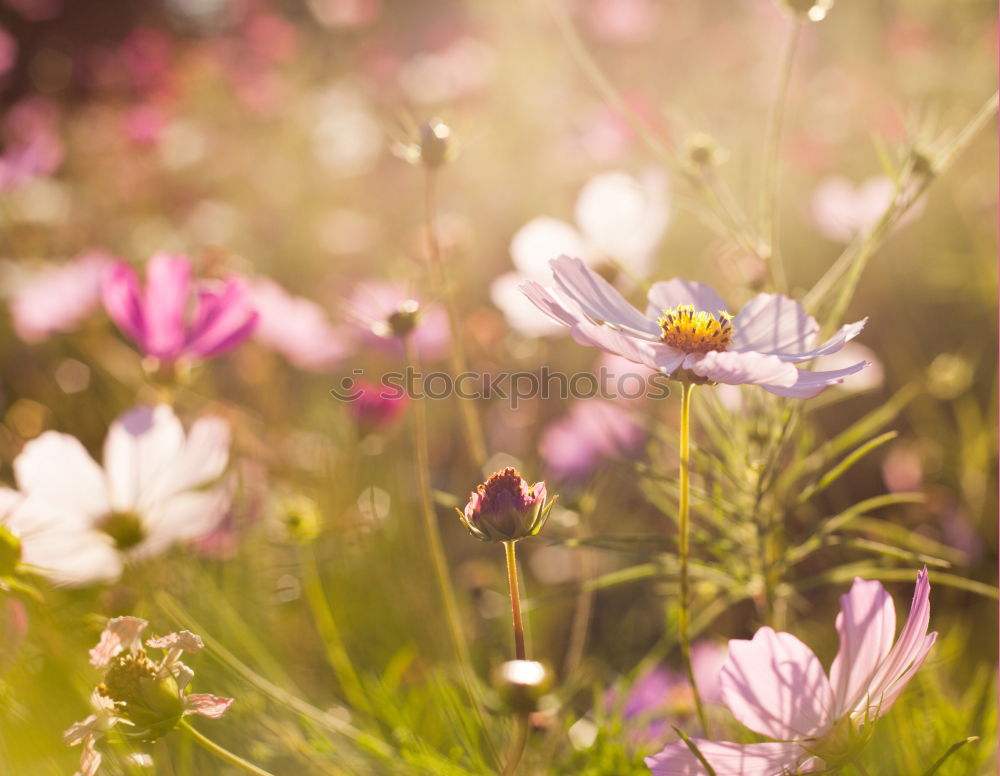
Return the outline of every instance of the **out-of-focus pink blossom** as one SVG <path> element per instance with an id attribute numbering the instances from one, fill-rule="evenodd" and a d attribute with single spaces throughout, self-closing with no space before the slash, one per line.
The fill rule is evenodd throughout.
<path id="1" fill-rule="evenodd" d="M 280 353 L 292 364 L 302 369 L 319 372 L 326 372 L 345 358 L 352 350 L 351 334 L 346 327 L 333 327 L 320 305 L 306 298 L 291 295 L 272 279 L 260 277 L 253 281 L 253 303 L 260 319 L 253 336 L 256 340 Z"/>
<path id="2" fill-rule="evenodd" d="M 888 490 L 892 492 L 912 492 L 920 490 L 923 485 L 923 463 L 915 445 L 902 442 L 898 442 L 891 447 L 882 464 L 882 472 L 883 480 Z"/>
<path id="3" fill-rule="evenodd" d="M 812 216 L 818 230 L 827 238 L 839 242 L 848 242 L 873 228 L 896 196 L 896 188 L 892 180 L 884 176 L 873 177 L 856 186 L 846 179 L 838 176 L 826 180 L 815 191 L 812 198 Z M 918 200 L 909 210 L 903 222 L 911 221 L 919 216 L 923 209 L 923 200 Z"/>
<path id="4" fill-rule="evenodd" d="M 636 453 L 646 436 L 646 429 L 638 423 L 629 409 L 609 401 L 596 399 L 576 401 L 568 414 L 549 424 L 543 432 L 539 444 L 539 449 L 547 471 L 557 478 L 576 479 L 588 476 L 606 459 Z"/>
<path id="5" fill-rule="evenodd" d="M 29 21 L 43 21 L 54 18 L 60 14 L 63 8 L 63 0 L 3 0 L 4 4 Z"/>
<path id="6" fill-rule="evenodd" d="M 364 26 L 373 23 L 379 16 L 382 9 L 382 0 L 307 0 L 308 7 L 320 24 L 330 28 L 351 28 Z"/>
<path id="7" fill-rule="evenodd" d="M 165 363 L 171 363 L 181 358 L 195 360 L 216 356 L 236 346 L 252 334 L 258 321 L 249 284 L 241 276 L 231 276 L 223 281 L 194 281 L 191 261 L 183 256 L 157 254 L 147 264 L 145 289 L 141 288 L 135 270 L 125 262 L 114 263 L 103 275 L 102 292 L 105 309 L 124 334 L 134 341 L 143 353 Z"/>
<path id="8" fill-rule="evenodd" d="M 66 264 L 48 266 L 16 284 L 9 304 L 15 331 L 22 340 L 31 343 L 40 342 L 55 333 L 72 331 L 100 307 L 101 299 L 101 277 L 114 258 L 102 251 L 91 251 L 79 255 Z"/>
<path id="9" fill-rule="evenodd" d="M 49 175 L 57 169 L 62 162 L 64 151 L 58 132 L 58 111 L 53 103 L 43 98 L 28 97 L 16 104 L 5 116 L 0 127 L 0 136 L 5 147 L 0 159 L 0 191 L 11 188 L 31 178 Z"/>
<path id="10" fill-rule="evenodd" d="M 346 302 L 346 317 L 358 330 L 364 341 L 374 346 L 396 354 L 403 353 L 403 337 L 396 323 L 415 305 L 417 309 L 412 330 L 407 333 L 422 360 L 433 361 L 442 358 L 448 351 L 450 340 L 449 328 L 446 311 L 439 305 L 434 304 L 424 305 L 401 285 L 373 280 L 358 283 Z"/>
<path id="11" fill-rule="evenodd" d="M 133 142 L 140 144 L 152 144 L 158 141 L 163 131 L 169 124 L 169 116 L 161 107 L 153 103 L 142 103 L 129 108 L 125 113 L 123 119 L 123 126 L 126 136 Z"/>
<path id="12" fill-rule="evenodd" d="M 919 573 L 908 619 L 894 644 L 895 612 L 893 601 L 879 582 L 856 578 L 849 593 L 841 597 L 841 609 L 835 621 L 841 644 L 827 677 L 813 651 L 792 635 L 761 627 L 752 640 L 730 640 L 729 653 L 720 676 L 723 700 L 737 719 L 753 731 L 774 741 L 763 743 L 740 744 L 694 739 L 696 746 L 718 776 L 779 776 L 786 773 L 817 771 L 832 763 L 835 767 L 856 757 L 870 736 L 871 726 L 891 708 L 934 644 L 937 633 L 928 633 L 930 588 L 926 568 Z M 655 776 L 695 776 L 707 772 L 684 742 L 675 742 L 645 761 Z"/>
<path id="13" fill-rule="evenodd" d="M 363 434 L 388 428 L 396 422 L 409 404 L 409 400 L 405 393 L 394 389 L 361 380 L 356 380 L 351 391 L 358 396 L 346 405 L 349 413 L 354 419 Z"/>
<path id="14" fill-rule="evenodd" d="M 455 40 L 439 51 L 421 53 L 404 62 L 398 74 L 399 84 L 405 96 L 416 103 L 435 104 L 452 101 L 480 92 L 492 79 L 495 69 L 495 54 L 487 44 L 470 35 Z"/>
<path id="15" fill-rule="evenodd" d="M 817 370 L 837 370 L 845 368 L 860 361 L 867 361 L 869 365 L 865 370 L 846 377 L 842 383 L 835 387 L 840 390 L 850 393 L 860 393 L 876 389 L 882 386 L 884 379 L 884 368 L 881 361 L 873 350 L 856 342 L 849 342 L 837 353 L 817 359 L 814 365 Z"/>
<path id="16" fill-rule="evenodd" d="M 655 33 L 658 9 L 652 0 L 585 0 L 583 8 L 583 16 L 588 29 L 594 37 L 607 42 L 623 45 L 632 45 L 648 39 Z"/>
<path id="17" fill-rule="evenodd" d="M 17 61 L 18 45 L 16 39 L 5 29 L 0 26 L 0 79 L 12 70 Z"/>

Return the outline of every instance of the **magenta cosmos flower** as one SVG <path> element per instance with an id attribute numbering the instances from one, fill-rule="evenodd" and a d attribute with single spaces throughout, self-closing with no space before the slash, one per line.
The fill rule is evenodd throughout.
<path id="1" fill-rule="evenodd" d="M 124 334 L 134 341 L 143 353 L 165 363 L 172 363 L 179 359 L 200 360 L 218 355 L 234 347 L 252 334 L 257 324 L 258 315 L 254 307 L 251 289 L 243 277 L 232 276 L 223 281 L 194 281 L 192 263 L 187 257 L 160 253 L 154 256 L 147 265 L 145 288 L 141 288 L 135 270 L 125 262 L 117 262 L 104 274 L 102 292 L 105 309 Z"/>
<path id="2" fill-rule="evenodd" d="M 832 354 L 860 333 L 867 319 L 843 326 L 831 339 L 815 347 L 819 324 L 795 301 L 777 294 L 758 294 L 735 316 L 730 316 L 722 299 L 707 285 L 675 278 L 655 283 L 649 290 L 646 315 L 633 308 L 610 284 L 580 260 L 563 255 L 550 262 L 556 286 L 549 289 L 531 280 L 520 288 L 537 307 L 567 327 L 579 344 L 594 346 L 685 381 L 699 383 L 754 384 L 783 397 L 808 398 L 868 366 L 865 360 L 839 370 L 815 372 L 796 368 L 795 364 Z"/>
<path id="3" fill-rule="evenodd" d="M 814 653 L 793 635 L 762 627 L 751 640 L 730 640 L 728 657 L 720 675 L 723 699 L 736 718 L 754 732 L 776 740 L 763 743 L 741 744 L 694 739 L 694 743 L 718 776 L 772 776 L 839 768 L 855 758 L 870 738 L 874 721 L 888 711 L 927 656 L 938 634 L 928 632 L 930 587 L 926 568 L 919 572 L 909 615 L 894 645 L 895 609 L 891 598 L 879 582 L 856 578 L 849 593 L 841 597 L 841 610 L 835 621 L 841 642 L 828 678 Z M 655 776 L 698 776 L 707 772 L 684 742 L 675 742 L 645 761 Z"/>

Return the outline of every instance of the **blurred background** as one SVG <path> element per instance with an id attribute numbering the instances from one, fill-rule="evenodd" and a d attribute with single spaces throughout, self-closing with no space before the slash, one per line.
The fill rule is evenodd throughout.
<path id="1" fill-rule="evenodd" d="M 370 382 L 406 364 L 401 347 L 372 334 L 372 321 L 411 295 L 425 302 L 420 356 L 426 366 L 447 370 L 448 335 L 440 291 L 428 283 L 425 172 L 413 154 L 424 121 L 445 122 L 453 159 L 437 173 L 439 238 L 471 368 L 483 373 L 551 368 L 591 372 L 608 363 L 525 310 L 515 286 L 524 277 L 546 278 L 545 259 L 574 246 L 635 299 L 644 281 L 684 276 L 712 284 L 735 310 L 767 281 L 763 263 L 717 227 L 691 189 L 688 168 L 701 148 L 743 212 L 758 212 L 765 130 L 790 17 L 774 0 L 509 0 L 271 0 L 1 0 L 0 19 L 0 289 L 11 314 L 0 316 L 0 481 L 12 483 L 11 463 L 25 442 L 48 428 L 76 435 L 98 456 L 107 427 L 122 410 L 155 397 L 135 353 L 81 288 L 94 278 L 45 274 L 87 258 L 121 257 L 139 267 L 157 251 L 188 254 L 202 276 L 248 275 L 263 301 L 269 280 L 311 303 L 307 312 L 264 315 L 255 341 L 199 369 L 176 400 L 179 415 L 220 414 L 233 423 L 238 495 L 224 526 L 202 542 L 129 569 L 119 584 L 103 588 L 45 589 L 46 604 L 9 611 L 0 731 L 0 773 L 68 774 L 78 754 L 58 743 L 61 730 L 83 715 L 94 677 L 84 661 L 105 616 L 133 612 L 152 619 L 157 633 L 181 625 L 211 637 L 267 680 L 345 718 L 303 595 L 304 556 L 312 553 L 349 650 L 387 710 L 381 725 L 416 753 L 389 768 L 328 734 L 207 650 L 194 665 L 211 689 L 239 699 L 216 736 L 281 773 L 441 773 L 452 752 L 463 773 L 481 772 L 454 741 L 454 721 L 437 713 L 448 651 L 416 509 L 407 409 L 363 417 L 328 394 L 359 368 Z M 870 318 L 858 342 L 874 366 L 809 404 L 810 440 L 819 443 L 893 400 L 896 438 L 858 463 L 821 496 L 818 513 L 831 514 L 883 492 L 922 492 L 924 503 L 892 505 L 884 518 L 947 552 L 949 573 L 975 584 L 934 587 L 932 626 L 945 635 L 902 720 L 921 720 L 927 708 L 963 710 L 920 734 L 934 745 L 905 756 L 893 727 L 897 774 L 926 763 L 963 735 L 986 734 L 976 754 L 953 760 L 954 775 L 995 769 L 997 501 L 997 144 L 992 120 L 919 200 L 869 263 L 845 319 Z M 562 497 L 544 536 L 522 543 L 531 650 L 567 682 L 559 714 L 536 722 L 561 742 L 528 758 L 528 773 L 643 773 L 640 756 L 661 747 L 670 728 L 605 746 L 574 722 L 594 719 L 603 689 L 632 684 L 664 637 L 663 595 L 674 588 L 656 575 L 628 575 L 656 552 L 586 539 L 657 533 L 664 519 L 643 485 L 643 466 L 673 475 L 677 400 L 616 402 L 601 410 L 586 402 L 530 399 L 514 410 L 500 399 L 479 402 L 491 471 L 512 463 Z M 955 136 L 996 89 L 997 6 L 985 0 L 841 0 L 804 26 L 790 86 L 780 158 L 779 235 L 790 294 L 799 299 L 885 207 L 888 169 L 915 148 L 930 152 Z M 509 618 L 500 551 L 472 541 L 452 516 L 484 475 L 465 452 L 454 402 L 429 402 L 433 480 L 447 553 L 480 674 L 509 656 Z M 847 579 L 802 592 L 787 623 L 828 663 L 835 650 L 833 615 Z M 759 622 L 751 600 L 722 612 L 705 632 L 711 644 L 751 634 Z M 155 756 L 161 773 L 224 773 L 180 745 Z M 306 496 L 322 518 L 306 545 L 288 536 L 291 497 Z M 747 394 L 704 391 L 705 407 L 747 407 Z M 649 134 L 645 139 L 600 90 L 602 76 Z M 55 329 L 42 312 L 71 303 L 81 306 Z M 920 560 L 909 555 L 884 562 L 915 572 Z M 890 585 L 901 606 L 912 583 Z M 691 714 L 683 697 L 671 714 Z"/>

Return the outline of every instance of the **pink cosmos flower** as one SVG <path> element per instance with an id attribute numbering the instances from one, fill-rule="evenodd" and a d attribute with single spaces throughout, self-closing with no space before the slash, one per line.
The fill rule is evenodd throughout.
<path id="1" fill-rule="evenodd" d="M 457 510 L 463 524 L 475 538 L 489 542 L 512 542 L 538 533 L 543 526 L 555 500 L 547 501 L 546 483 L 540 482 L 531 485 L 511 466 L 493 474 L 472 493 L 464 511 Z"/>
<path id="2" fill-rule="evenodd" d="M 72 725 L 64 732 L 64 742 L 70 746 L 82 745 L 78 776 L 95 776 L 103 759 L 95 744 L 113 727 L 120 726 L 122 735 L 148 741 L 156 740 L 172 730 L 184 716 L 199 715 L 215 719 L 221 717 L 233 703 L 233 699 L 201 693 L 188 693 L 187 688 L 195 673 L 178 659 L 185 653 L 193 654 L 205 647 L 200 637 L 186 630 L 147 640 L 144 646 L 165 651 L 162 657 L 154 662 L 143 647 L 141 633 L 149 624 L 143 619 L 125 616 L 110 620 L 101 635 L 98 645 L 90 651 L 90 662 L 94 667 L 106 669 L 104 679 L 90 697 L 95 713 Z"/>
<path id="3" fill-rule="evenodd" d="M 231 501 L 231 483 L 222 477 L 229 461 L 230 426 L 220 418 L 205 417 L 195 421 L 187 435 L 169 405 L 142 407 L 126 412 L 112 424 L 105 441 L 103 467 L 98 465 L 74 436 L 49 431 L 27 443 L 13 464 L 19 491 L 0 488 L 0 522 L 20 539 L 24 562 L 57 583 L 77 586 L 117 580 L 126 562 L 161 553 L 174 544 L 202 537 L 214 529 L 225 515 Z"/>
<path id="4" fill-rule="evenodd" d="M 814 192 L 811 203 L 813 220 L 821 234 L 836 242 L 849 242 L 857 236 L 870 230 L 877 223 L 896 195 L 896 187 L 892 180 L 884 176 L 872 177 L 855 186 L 847 179 L 837 176 L 825 180 Z M 903 222 L 910 221 L 918 217 L 924 206 L 924 200 L 918 200 L 904 217 Z"/>
<path id="5" fill-rule="evenodd" d="M 193 282 L 192 262 L 186 257 L 160 253 L 154 256 L 147 264 L 145 290 L 141 288 L 135 270 L 125 262 L 116 262 L 104 275 L 102 289 L 105 309 L 124 334 L 134 341 L 143 353 L 165 363 L 172 363 L 182 358 L 195 360 L 213 357 L 234 347 L 252 334 L 257 324 L 258 314 L 254 309 L 251 291 L 244 277 L 232 276 L 220 282 L 208 281 Z"/>
<path id="6" fill-rule="evenodd" d="M 58 134 L 58 110 L 54 103 L 44 98 L 30 97 L 22 100 L 7 112 L 0 126 L 0 145 L 5 146 L 0 158 L 0 191 L 12 188 L 32 178 L 49 175 L 57 169 L 63 160 L 64 150 Z"/>
<path id="7" fill-rule="evenodd" d="M 837 352 L 862 330 L 867 319 L 844 326 L 829 340 L 816 347 L 815 341 L 820 325 L 793 300 L 777 294 L 760 294 L 749 301 L 735 318 L 725 311 L 725 304 L 710 286 L 680 279 L 657 282 L 649 289 L 646 315 L 635 309 L 604 279 L 578 259 L 562 256 L 550 262 L 556 286 L 549 289 L 532 280 L 521 286 L 523 293 L 541 310 L 570 330 L 577 343 L 601 348 L 632 361 L 691 382 L 758 385 L 771 393 L 792 398 L 809 398 L 868 365 L 865 360 L 838 370 L 818 372 L 797 369 L 794 365 Z"/>
<path id="8" fill-rule="evenodd" d="M 930 588 L 926 567 L 918 575 L 909 616 L 895 644 L 895 609 L 891 598 L 879 582 L 856 578 L 849 593 L 841 597 L 841 610 L 835 621 L 841 644 L 827 676 L 813 652 L 793 635 L 762 627 L 751 640 L 730 640 L 727 659 L 720 676 L 724 702 L 740 722 L 773 742 L 742 744 L 694 739 L 696 746 L 719 776 L 773 776 L 840 767 L 855 758 L 871 736 L 873 723 L 891 707 L 925 659 L 938 634 L 928 633 Z M 662 752 L 644 760 L 655 776 L 696 776 L 707 772 L 683 741 L 669 744 Z"/>
<path id="9" fill-rule="evenodd" d="M 356 380 L 352 389 L 359 395 L 347 404 L 348 411 L 353 417 L 362 433 L 367 433 L 389 427 L 395 423 L 408 406 L 409 400 L 405 393 L 399 392 L 365 381 Z"/>
<path id="10" fill-rule="evenodd" d="M 256 278 L 253 283 L 253 303 L 259 315 L 258 325 L 254 333 L 256 340 L 280 353 L 293 365 L 302 369 L 319 372 L 328 371 L 347 356 L 352 350 L 346 330 L 331 325 L 321 305 L 304 297 L 292 296 L 276 282 L 268 278 Z"/>
<path id="11" fill-rule="evenodd" d="M 603 460 L 636 452 L 646 436 L 646 429 L 636 421 L 629 409 L 609 401 L 591 399 L 574 402 L 569 413 L 549 424 L 542 433 L 539 443 L 539 449 L 547 471 L 560 478 L 579 478 L 588 476 Z"/>
<path id="12" fill-rule="evenodd" d="M 422 360 L 429 361 L 438 360 L 448 353 L 450 338 L 447 314 L 440 305 L 424 305 L 401 285 L 370 280 L 358 284 L 346 302 L 347 317 L 358 329 L 364 340 L 375 347 L 399 354 L 403 352 L 402 333 L 406 330 Z"/>
<path id="13" fill-rule="evenodd" d="M 72 331 L 101 305 L 101 278 L 111 260 L 110 256 L 100 251 L 91 251 L 80 255 L 63 265 L 52 265 L 32 274 L 23 281 L 16 281 L 10 307 L 15 332 L 24 342 L 33 343 L 43 341 L 54 333 Z"/>

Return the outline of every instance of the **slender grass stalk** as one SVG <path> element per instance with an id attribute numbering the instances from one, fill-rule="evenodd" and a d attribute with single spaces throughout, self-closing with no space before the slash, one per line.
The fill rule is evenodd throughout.
<path id="1" fill-rule="evenodd" d="M 762 177 L 760 208 L 760 233 L 768 242 L 768 266 L 774 289 L 782 293 L 787 285 L 779 249 L 777 208 L 778 188 L 778 159 L 788 93 L 797 49 L 804 22 L 797 17 L 792 23 L 783 54 L 777 87 L 768 117 L 765 144 L 765 155 Z"/>
<path id="2" fill-rule="evenodd" d="M 449 324 L 450 363 L 453 374 L 457 376 L 467 372 L 467 360 L 462 339 L 461 324 L 451 287 L 445 275 L 437 227 L 437 171 L 429 166 L 426 171 L 425 202 L 426 234 L 429 251 L 429 261 L 432 284 L 443 299 Z M 482 470 L 486 460 L 486 452 L 483 433 L 478 414 L 471 400 L 459 398 L 459 411 L 467 449 L 478 470 Z"/>
<path id="3" fill-rule="evenodd" d="M 504 542 L 511 603 L 516 660 L 526 660 L 524 633 L 519 590 L 515 541 Z"/>
<path id="4" fill-rule="evenodd" d="M 306 600 L 323 642 L 326 658 L 336 677 L 346 700 L 356 709 L 371 716 L 372 708 L 344 644 L 323 587 L 318 570 L 314 553 L 311 547 L 303 547 L 301 554 L 303 569 L 303 584 Z"/>
<path id="5" fill-rule="evenodd" d="M 448 629 L 464 683 L 489 751 L 495 760 L 497 755 L 489 735 L 472 665 L 471 657 L 462 624 L 456 596 L 449 572 L 432 497 L 426 408 L 422 400 L 412 402 L 414 452 L 416 464 L 420 508 L 424 523 L 428 551 L 438 585 Z M 415 348 L 410 338 L 405 339 L 408 362 L 415 366 L 419 363 Z"/>
<path id="6" fill-rule="evenodd" d="M 854 769 L 862 776 L 870 776 L 869 772 L 864 767 L 859 761 L 855 760 L 851 764 Z"/>
<path id="7" fill-rule="evenodd" d="M 528 715 L 523 713 L 519 713 L 514 716 L 514 731 L 509 743 L 501 776 L 513 776 L 519 764 L 527 742 L 529 730 Z"/>
<path id="8" fill-rule="evenodd" d="M 680 463 L 679 532 L 679 562 L 680 594 L 678 632 L 684 668 L 690 684 L 700 724 L 706 736 L 708 735 L 708 726 L 701 698 L 697 686 L 691 661 L 689 632 L 690 598 L 688 567 L 689 541 L 689 515 L 690 415 L 691 399 L 694 388 L 694 383 L 685 383 L 682 392 L 679 453 Z"/>
<path id="9" fill-rule="evenodd" d="M 223 761 L 248 773 L 258 776 L 274 776 L 271 773 L 253 764 L 224 748 L 205 736 L 189 724 L 186 720 L 181 719 L 180 725 L 199 745 Z"/>

